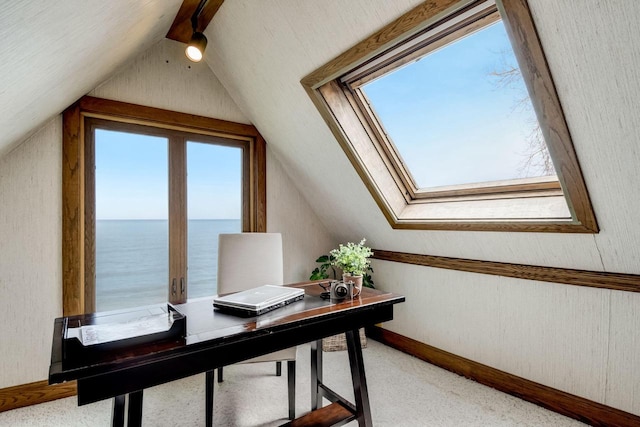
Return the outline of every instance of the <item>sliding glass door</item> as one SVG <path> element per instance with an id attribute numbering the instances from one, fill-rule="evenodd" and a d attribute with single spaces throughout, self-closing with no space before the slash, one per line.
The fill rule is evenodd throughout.
<path id="1" fill-rule="evenodd" d="M 95 221 L 92 228 L 95 250 L 95 311 L 119 309 L 165 302 L 179 303 L 194 298 L 216 294 L 217 252 L 218 233 L 243 232 L 243 163 L 246 153 L 242 146 L 235 141 L 217 137 L 202 137 L 169 130 L 148 129 L 142 126 L 95 120 L 91 129 L 92 147 L 95 171 L 86 183 L 95 187 Z"/>
<path id="2" fill-rule="evenodd" d="M 199 142 L 187 141 L 187 208 L 188 230 L 188 298 L 195 298 L 216 294 L 217 258 L 217 243 L 219 233 L 236 233 L 242 231 L 241 215 L 242 211 L 242 152 L 239 148 Z"/>
<path id="3" fill-rule="evenodd" d="M 102 311 L 163 302 L 167 300 L 167 285 L 169 252 L 168 245 L 168 139 L 148 135 L 99 129 L 95 129 L 95 178 L 96 212 L 95 235 L 95 259 L 96 311 Z"/>

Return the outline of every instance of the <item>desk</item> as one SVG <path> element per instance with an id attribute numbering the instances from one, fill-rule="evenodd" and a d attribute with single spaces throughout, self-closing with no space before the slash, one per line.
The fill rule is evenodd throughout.
<path id="1" fill-rule="evenodd" d="M 258 317 L 242 318 L 221 313 L 213 309 L 211 298 L 175 306 L 187 319 L 187 334 L 185 339 L 144 344 L 105 352 L 88 362 L 64 360 L 62 344 L 65 324 L 97 324 L 105 314 L 99 313 L 55 319 L 49 380 L 50 384 L 77 379 L 78 404 L 82 405 L 109 398 L 114 398 L 113 425 L 124 425 L 124 400 L 129 399 L 127 419 L 129 426 L 139 426 L 141 422 L 143 389 L 228 365 L 292 346 L 312 342 L 312 412 L 285 425 L 296 427 L 315 423 L 314 417 L 326 420 L 329 415 L 338 425 L 356 418 L 361 426 L 371 426 L 371 416 L 361 349 L 358 334 L 358 328 L 393 319 L 393 305 L 405 301 L 403 296 L 365 288 L 359 298 L 336 303 L 321 299 L 319 295 L 322 290 L 317 281 L 290 285 L 306 290 L 303 300 Z M 342 332 L 347 332 L 347 342 L 356 402 L 352 404 L 336 394 L 322 382 L 322 351 L 317 340 Z M 322 409 L 322 397 L 334 402 Z"/>

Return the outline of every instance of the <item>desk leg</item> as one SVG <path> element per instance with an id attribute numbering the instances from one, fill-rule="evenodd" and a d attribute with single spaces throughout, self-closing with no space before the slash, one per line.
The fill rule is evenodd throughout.
<path id="1" fill-rule="evenodd" d="M 315 410 L 322 406 L 322 395 L 320 392 L 319 386 L 323 379 L 322 370 L 323 363 L 322 360 L 322 340 L 318 340 L 311 343 L 311 409 Z"/>
<path id="2" fill-rule="evenodd" d="M 125 411 L 125 407 L 126 395 L 121 395 L 114 397 L 113 401 L 112 420 L 112 427 L 123 427 L 124 425 Z"/>
<path id="3" fill-rule="evenodd" d="M 214 370 L 206 371 L 205 388 L 205 406 L 206 404 L 205 413 L 205 423 L 206 427 L 213 427 L 213 415 L 214 393 Z M 223 368 L 219 368 L 220 370 Z"/>
<path id="4" fill-rule="evenodd" d="M 135 392 L 129 393 L 128 412 L 128 420 L 127 427 L 141 427 L 142 414 L 143 398 L 143 389 Z"/>
<path id="5" fill-rule="evenodd" d="M 366 381 L 362 351 L 359 335 L 359 331 L 357 330 L 350 330 L 346 332 L 346 338 L 355 397 L 357 410 L 356 415 L 359 426 L 373 426 L 372 422 L 371 411 Z"/>
<path id="6" fill-rule="evenodd" d="M 289 416 L 290 421 L 295 419 L 295 399 L 296 367 L 296 360 L 288 360 L 287 363 L 287 370 L 288 392 Z"/>
<path id="7" fill-rule="evenodd" d="M 130 393 L 127 395 L 121 395 L 114 397 L 113 403 L 112 422 L 112 427 L 124 427 L 125 423 L 125 408 L 128 403 L 127 426 L 130 427 L 141 427 L 142 413 L 143 391 L 142 390 Z"/>

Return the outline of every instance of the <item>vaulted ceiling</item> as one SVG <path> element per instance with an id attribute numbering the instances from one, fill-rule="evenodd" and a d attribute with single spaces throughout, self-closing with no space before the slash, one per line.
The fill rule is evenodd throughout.
<path id="1" fill-rule="evenodd" d="M 29 2 L 17 1 L 0 2 L 0 104 L 0 156 L 8 151 L 48 119 L 61 112 L 72 103 L 109 77 L 116 69 L 143 52 L 165 36 L 181 4 L 181 0 L 120 0 L 98 1 L 74 0 L 57 1 L 47 0 L 34 0 Z"/>

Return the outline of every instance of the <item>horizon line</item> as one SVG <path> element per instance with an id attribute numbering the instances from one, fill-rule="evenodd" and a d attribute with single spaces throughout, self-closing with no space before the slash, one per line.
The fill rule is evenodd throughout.
<path id="1" fill-rule="evenodd" d="M 96 221 L 168 221 L 167 217 L 163 219 L 153 218 L 96 218 Z M 187 221 L 202 220 L 241 220 L 241 218 L 192 218 Z"/>

